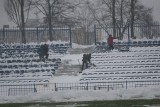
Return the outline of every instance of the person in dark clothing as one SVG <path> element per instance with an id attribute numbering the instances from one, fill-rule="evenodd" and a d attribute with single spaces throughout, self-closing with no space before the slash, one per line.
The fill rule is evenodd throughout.
<path id="1" fill-rule="evenodd" d="M 85 64 L 87 69 L 88 67 L 88 63 L 91 63 L 90 59 L 91 61 L 91 54 L 83 54 L 82 65 L 82 71 L 84 68 L 84 66 Z"/>
<path id="2" fill-rule="evenodd" d="M 91 63 L 90 59 L 91 61 L 91 54 L 92 53 L 86 55 L 86 57 L 88 62 Z"/>
<path id="3" fill-rule="evenodd" d="M 113 40 L 118 38 L 112 37 L 112 35 L 109 35 L 108 40 L 107 38 L 108 47 L 109 45 L 109 50 L 113 50 L 114 49 L 113 44 Z"/>
<path id="4" fill-rule="evenodd" d="M 45 59 L 48 59 L 49 53 L 48 55 L 49 48 L 48 50 L 48 45 L 46 44 L 42 45 L 41 45 L 37 52 L 39 55 L 40 60 L 44 61 L 45 63 Z"/>
<path id="5" fill-rule="evenodd" d="M 87 57 L 86 59 L 86 54 L 83 54 L 82 63 L 82 71 L 84 68 L 84 63 L 86 66 L 86 68 L 88 68 Z"/>
<path id="6" fill-rule="evenodd" d="M 49 49 L 47 44 L 44 44 L 44 57 L 45 55 L 47 60 L 49 55 L 48 53 Z"/>

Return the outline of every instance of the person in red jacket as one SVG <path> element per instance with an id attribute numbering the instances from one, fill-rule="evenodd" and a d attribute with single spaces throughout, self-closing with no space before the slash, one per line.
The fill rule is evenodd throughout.
<path id="1" fill-rule="evenodd" d="M 118 38 L 112 37 L 112 35 L 109 35 L 108 40 L 107 38 L 108 47 L 109 45 L 109 50 L 113 50 L 114 49 L 113 44 L 113 40 Z"/>

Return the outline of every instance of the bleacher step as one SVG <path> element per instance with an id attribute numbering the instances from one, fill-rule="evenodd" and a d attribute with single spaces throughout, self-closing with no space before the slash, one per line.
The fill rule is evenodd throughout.
<path id="1" fill-rule="evenodd" d="M 91 47 L 83 48 L 72 48 L 68 49 L 68 52 L 71 54 L 79 54 L 86 53 L 90 53 L 94 52 L 94 48 L 96 47 L 92 46 L 89 46 Z"/>
<path id="2" fill-rule="evenodd" d="M 79 74 L 79 73 L 81 70 L 81 66 L 79 65 L 62 65 L 62 66 L 57 69 L 59 70 L 56 70 L 55 75 L 55 76 L 66 75 L 74 75 L 74 76 Z"/>

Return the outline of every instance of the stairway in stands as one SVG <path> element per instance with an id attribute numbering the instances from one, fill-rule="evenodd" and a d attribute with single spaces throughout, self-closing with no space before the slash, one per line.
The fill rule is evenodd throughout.
<path id="1" fill-rule="evenodd" d="M 86 53 L 90 53 L 94 52 L 94 48 L 96 48 L 94 46 L 90 46 L 88 47 L 82 48 L 84 47 L 80 48 L 82 47 L 78 48 L 72 48 L 68 49 L 69 54 L 79 54 Z"/>
<path id="2" fill-rule="evenodd" d="M 64 64 L 62 65 L 61 65 L 55 73 L 55 76 L 60 76 L 64 75 L 73 76 L 77 76 L 81 70 L 81 65 L 68 65 Z"/>
<path id="3" fill-rule="evenodd" d="M 71 65 L 67 63 L 65 63 L 69 61 L 66 61 L 62 62 L 62 63 L 58 69 L 55 73 L 55 76 L 60 76 L 64 75 L 75 76 L 79 75 L 79 74 L 81 71 L 81 64 L 80 63 L 76 65 L 74 64 L 75 65 Z M 68 49 L 68 53 L 72 55 L 74 54 L 74 55 L 78 54 L 91 53 L 94 51 L 94 47 L 92 46 L 88 46 L 90 47 L 80 48 L 72 48 Z M 70 58 L 69 60 L 71 60 Z"/>

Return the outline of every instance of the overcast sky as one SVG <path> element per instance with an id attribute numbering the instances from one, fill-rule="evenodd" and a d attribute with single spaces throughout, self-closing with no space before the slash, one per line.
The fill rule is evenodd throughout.
<path id="1" fill-rule="evenodd" d="M 153 12 L 154 18 L 156 21 L 160 21 L 160 0 L 141 0 L 146 6 L 151 7 L 153 8 Z M 9 19 L 4 10 L 3 4 L 5 3 L 3 3 L 4 1 L 5 0 L 0 0 L 0 27 L 2 27 L 4 25 L 8 25 L 9 23 L 10 27 L 14 26 L 14 24 L 12 24 L 12 22 L 7 19 Z"/>

